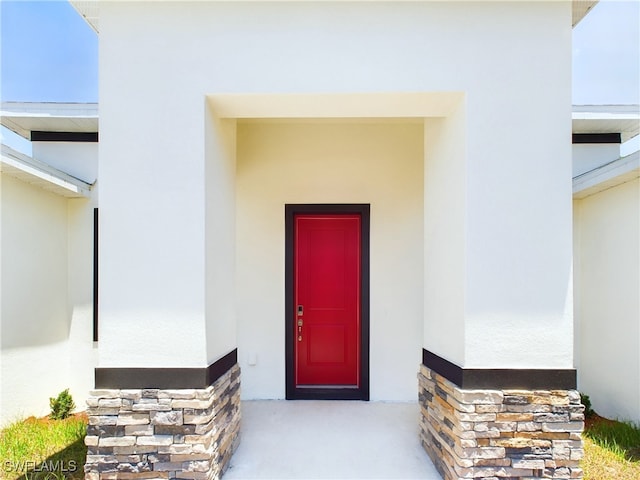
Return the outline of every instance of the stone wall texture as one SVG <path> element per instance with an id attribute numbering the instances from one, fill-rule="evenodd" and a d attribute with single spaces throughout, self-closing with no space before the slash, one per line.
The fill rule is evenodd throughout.
<path id="1" fill-rule="evenodd" d="M 85 442 L 88 448 L 85 472 L 85 480 L 148 479 L 183 479 L 204 480 L 219 479 L 228 465 L 229 461 L 239 442 L 240 414 L 240 371 L 237 364 L 206 389 L 187 389 L 171 390 L 151 389 L 93 390 L 87 402 L 88 406 L 89 422 Z"/>
<path id="2" fill-rule="evenodd" d="M 422 445 L 445 480 L 479 479 L 485 480 L 546 479 L 581 479 L 584 475 L 578 464 L 583 456 L 583 444 L 581 436 L 584 425 L 584 409 L 578 392 L 574 390 L 474 390 L 462 389 L 423 365 L 418 375 L 421 412 L 420 432 Z"/>

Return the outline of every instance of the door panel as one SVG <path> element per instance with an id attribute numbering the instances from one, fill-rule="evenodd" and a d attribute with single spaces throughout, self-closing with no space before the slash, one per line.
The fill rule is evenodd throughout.
<path id="1" fill-rule="evenodd" d="M 305 331 L 307 335 L 307 341 L 309 341 L 308 354 L 306 361 L 308 366 L 320 366 L 324 364 L 344 364 L 347 357 L 347 339 L 348 335 L 344 325 L 334 324 L 330 325 L 308 325 Z"/>
<path id="2" fill-rule="evenodd" d="M 360 308 L 361 286 L 361 216 L 357 214 L 296 214 L 294 218 L 294 315 L 295 341 L 294 346 L 296 387 L 315 386 L 336 386 L 357 388 L 360 384 L 360 341 L 361 315 Z"/>

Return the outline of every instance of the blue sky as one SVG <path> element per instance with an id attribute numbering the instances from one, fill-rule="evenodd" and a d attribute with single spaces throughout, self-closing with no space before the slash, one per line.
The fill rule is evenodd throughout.
<path id="1" fill-rule="evenodd" d="M 594 8 L 573 30 L 573 104 L 640 104 L 640 1 L 636 0 L 619 1 L 601 0 Z"/>
<path id="2" fill-rule="evenodd" d="M 11 1 L 1 0 L 0 4 L 1 26 L 1 49 L 0 98 L 4 101 L 98 102 L 98 37 L 67 1 Z M 640 104 L 640 0 L 617 1 L 603 0 L 573 29 L 573 104 Z M 8 143 L 10 135 L 3 128 L 3 137 Z"/>
<path id="3" fill-rule="evenodd" d="M 69 102 L 98 102 L 98 37 L 67 1 L 8 1 L 2 0 L 0 4 L 1 24 L 1 101 L 46 101 Z"/>

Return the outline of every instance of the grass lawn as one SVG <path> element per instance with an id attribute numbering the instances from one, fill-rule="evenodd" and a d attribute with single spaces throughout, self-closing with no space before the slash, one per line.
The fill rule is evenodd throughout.
<path id="1" fill-rule="evenodd" d="M 594 415 L 587 419 L 585 431 L 583 436 L 585 445 L 585 457 L 582 462 L 585 475 L 584 480 L 640 480 L 640 429 L 638 425 L 614 421 Z"/>
<path id="2" fill-rule="evenodd" d="M 86 431 L 87 417 L 81 413 L 62 420 L 51 420 L 47 418 L 38 419 L 30 417 L 22 421 L 14 422 L 0 431 L 0 479 L 49 480 L 80 479 L 84 477 L 83 467 L 85 462 L 86 450 L 84 439 Z"/>
<path id="3" fill-rule="evenodd" d="M 87 420 L 85 415 L 79 414 L 63 420 L 36 419 L 32 417 L 9 425 L 0 432 L 0 458 L 1 462 L 0 479 L 5 480 L 21 479 L 26 480 L 61 480 L 68 479 L 79 480 L 84 477 L 83 469 L 86 453 L 86 448 L 83 443 Z M 609 420 L 595 415 L 587 419 L 585 432 L 583 436 L 585 444 L 585 457 L 581 464 L 585 474 L 584 480 L 640 480 L 640 428 L 636 425 Z"/>

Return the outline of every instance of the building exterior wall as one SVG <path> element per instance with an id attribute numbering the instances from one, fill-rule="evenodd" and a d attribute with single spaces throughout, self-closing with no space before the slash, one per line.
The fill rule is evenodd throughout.
<path id="1" fill-rule="evenodd" d="M 31 143 L 32 147 L 32 156 L 40 161 L 45 163 L 87 183 L 92 184 L 97 180 L 98 168 L 97 158 L 98 152 L 98 144 L 94 142 L 46 142 L 39 141 Z"/>
<path id="2" fill-rule="evenodd" d="M 572 177 L 575 177 L 605 164 L 611 162 L 620 158 L 620 144 L 572 144 L 572 156 L 573 160 L 572 169 Z"/>
<path id="3" fill-rule="evenodd" d="M 574 243 L 576 279 L 576 324 L 579 329 L 576 339 L 579 389 L 590 396 L 595 411 L 604 416 L 636 421 L 640 421 L 640 306 L 638 298 L 640 283 L 638 268 L 640 260 L 640 180 L 636 179 L 603 191 L 574 202 Z"/>
<path id="4" fill-rule="evenodd" d="M 237 344 L 236 319 L 236 312 L 234 300 L 235 291 L 236 207 L 235 179 L 236 171 L 236 120 L 219 120 L 211 109 L 207 107 L 205 139 L 206 149 L 205 172 L 206 194 L 205 223 L 205 304 L 206 326 L 206 358 L 214 360 L 236 348 Z"/>
<path id="5" fill-rule="evenodd" d="M 101 348 L 101 364 L 117 366 L 203 365 L 226 353 L 205 344 L 219 331 L 206 291 L 206 198 L 216 186 L 202 181 L 207 156 L 205 95 L 220 93 L 464 92 L 464 130 L 458 140 L 466 145 L 461 158 L 466 194 L 464 207 L 455 213 L 464 235 L 464 268 L 453 283 L 464 286 L 464 319 L 426 318 L 434 326 L 425 346 L 439 355 L 476 367 L 512 367 L 568 368 L 572 366 L 570 183 L 570 34 L 570 5 L 561 2 L 501 3 L 319 3 L 293 2 L 249 4 L 239 3 L 126 3 L 107 3 L 101 10 L 101 155 L 110 160 L 101 165 L 103 258 L 121 258 L 101 270 L 104 343 Z M 136 129 L 120 120 L 124 110 L 137 112 Z M 464 325 L 465 334 L 451 339 L 448 323 Z M 132 333 L 140 327 L 150 333 L 143 346 Z M 137 232 L 126 239 L 120 232 Z"/>
<path id="6" fill-rule="evenodd" d="M 97 204 L 97 190 L 93 190 L 91 199 L 63 197 L 2 173 L 1 186 L 1 264 L 2 272 L 1 327 L 0 424 L 26 416 L 48 414 L 49 399 L 68 387 L 78 407 L 81 410 L 93 384 L 93 370 L 97 361 L 97 351 L 93 343 L 93 262 L 94 208 Z M 86 171 L 97 171 L 97 145 L 64 144 L 55 146 L 61 161 L 56 167 L 65 171 L 64 158 L 76 157 Z M 46 156 L 48 149 L 39 145 L 39 157 Z"/>
<path id="7" fill-rule="evenodd" d="M 459 365 L 465 365 L 465 287 L 466 249 L 465 207 L 466 203 L 465 174 L 466 143 L 459 139 L 464 136 L 465 111 L 460 106 L 456 112 L 446 118 L 426 119 L 425 124 L 424 209 L 425 213 L 424 240 L 424 314 L 423 345 L 434 352 L 438 352 Z"/>
<path id="8" fill-rule="evenodd" d="M 221 361 L 236 346 L 247 377 L 245 398 L 282 397 L 284 366 L 282 263 L 284 202 L 371 202 L 372 399 L 408 399 L 422 343 L 422 357 L 455 380 L 458 375 L 483 382 L 495 375 L 533 376 L 517 400 L 527 406 L 553 381 L 573 389 L 572 249 L 571 240 L 570 59 L 571 11 L 569 2 L 192 2 L 104 2 L 100 11 L 101 185 L 101 372 L 130 375 L 136 367 L 200 372 Z M 371 117 L 401 118 L 403 94 L 455 95 L 458 103 L 448 109 L 419 108 L 407 116 L 425 120 L 415 131 L 391 124 L 372 135 Z M 377 94 L 378 113 L 360 122 L 345 123 L 359 94 Z M 226 109 L 220 97 L 240 95 L 248 102 L 257 93 L 253 116 Z M 288 93 L 317 102 L 307 109 L 278 104 Z M 540 441 L 583 428 L 578 419 L 575 425 L 561 425 L 541 434 Z M 343 121 L 309 125 L 319 116 Z M 121 116 L 135 111 L 135 128 Z M 314 166 L 305 171 L 300 154 Z M 378 171 L 363 160 L 375 158 Z M 532 467 L 513 476 L 530 476 Z M 320 102 L 333 97 L 329 110 Z M 411 131 L 408 142 L 397 141 Z M 405 206 L 411 215 L 397 214 Z"/>
<path id="9" fill-rule="evenodd" d="M 69 365 L 68 385 L 73 396 L 78 410 L 82 411 L 90 390 L 94 385 L 94 369 L 98 362 L 98 342 L 94 342 L 94 210 L 98 206 L 98 187 L 96 183 L 92 189 L 91 198 L 67 199 L 67 230 L 68 234 L 67 261 L 67 313 L 70 323 L 68 331 Z M 100 326 L 98 317 L 97 333 L 99 341 Z M 97 157 L 93 156 L 92 163 L 97 163 Z"/>
<path id="10" fill-rule="evenodd" d="M 422 259 L 423 131 L 422 121 L 392 122 L 381 120 L 335 122 L 318 120 L 314 121 L 275 121 L 240 123 L 238 127 L 237 190 L 237 309 L 240 362 L 243 369 L 243 398 L 285 398 L 284 268 L 285 204 L 328 203 L 371 203 L 370 303 L 371 400 L 411 400 L 415 398 L 415 369 L 420 360 L 422 321 L 423 263 Z"/>
<path id="11" fill-rule="evenodd" d="M 66 341 L 68 336 L 69 322 L 66 297 L 67 259 L 66 199 L 45 191 L 3 174 L 2 179 L 2 339 L 2 422 L 24 415 L 48 413 L 48 396 L 53 396 L 66 387 L 64 380 L 69 375 L 69 359 Z"/>

